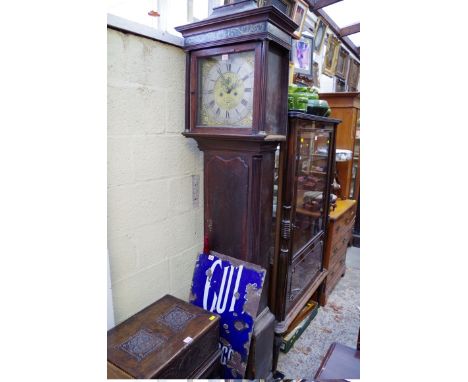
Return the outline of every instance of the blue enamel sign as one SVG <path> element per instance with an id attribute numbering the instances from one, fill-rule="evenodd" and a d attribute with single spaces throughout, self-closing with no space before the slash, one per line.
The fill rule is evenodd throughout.
<path id="1" fill-rule="evenodd" d="M 221 362 L 223 369 L 223 378 L 230 379 L 238 379 L 244 377 L 247 364 L 251 337 L 260 299 L 266 272 L 262 267 L 211 251 L 209 255 L 205 254 L 200 254 L 196 262 L 192 284 L 190 302 L 207 310 L 220 315 L 220 334 Z"/>

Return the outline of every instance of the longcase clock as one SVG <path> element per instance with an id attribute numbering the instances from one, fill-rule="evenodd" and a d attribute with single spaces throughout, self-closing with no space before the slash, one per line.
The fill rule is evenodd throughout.
<path id="1" fill-rule="evenodd" d="M 175 28 L 183 34 L 186 53 L 186 127 L 184 135 L 197 141 L 199 147 L 204 153 L 204 230 L 212 250 L 259 265 L 268 270 L 252 339 L 246 378 L 266 378 L 271 376 L 274 338 L 274 317 L 269 308 L 272 304 L 268 291 L 273 257 L 272 228 L 273 193 L 275 164 L 275 151 L 279 142 L 286 140 L 287 128 L 287 100 L 289 57 L 293 33 L 298 27 L 289 17 L 273 6 L 258 8 L 255 2 L 245 0 L 215 8 L 212 15 L 205 20 Z"/>

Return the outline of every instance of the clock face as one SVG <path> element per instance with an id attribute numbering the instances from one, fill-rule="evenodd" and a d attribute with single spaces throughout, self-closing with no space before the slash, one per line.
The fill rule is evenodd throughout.
<path id="1" fill-rule="evenodd" d="M 203 126 L 250 128 L 252 125 L 255 55 L 254 51 L 247 51 L 238 53 L 226 54 L 199 59 L 199 74 L 198 113 L 197 124 Z"/>

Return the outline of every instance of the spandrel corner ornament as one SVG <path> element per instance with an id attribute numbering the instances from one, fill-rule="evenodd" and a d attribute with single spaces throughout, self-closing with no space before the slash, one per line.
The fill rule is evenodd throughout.
<path id="1" fill-rule="evenodd" d="M 221 356 L 220 361 L 223 368 L 223 378 L 236 379 L 244 377 L 247 364 L 251 338 L 266 274 L 266 270 L 256 265 L 211 251 L 210 254 L 200 254 L 196 262 L 192 284 L 190 302 L 207 310 L 221 315 L 220 326 L 220 340 Z"/>

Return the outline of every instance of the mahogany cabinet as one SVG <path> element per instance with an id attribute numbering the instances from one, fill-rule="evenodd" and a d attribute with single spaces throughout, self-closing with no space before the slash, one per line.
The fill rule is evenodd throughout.
<path id="1" fill-rule="evenodd" d="M 320 98 L 327 101 L 332 111 L 330 117 L 340 119 L 341 123 L 336 136 L 336 148 L 350 150 L 353 152 L 353 159 L 355 154 L 356 132 L 359 124 L 360 114 L 360 92 L 340 92 L 338 93 L 320 93 Z M 352 190 L 356 190 L 356 184 L 353 184 L 353 172 L 354 160 L 343 162 L 336 162 L 336 168 L 338 181 L 341 185 L 341 189 L 338 195 L 341 199 L 350 199 L 353 192 L 352 199 L 357 199 L 359 194 Z M 355 181 L 360 182 L 356 177 L 360 168 L 354 168 L 355 174 Z"/>
<path id="2" fill-rule="evenodd" d="M 274 311 L 278 322 L 275 331 L 278 335 L 283 333 L 304 305 L 321 284 L 327 273 L 323 266 L 322 260 L 328 220 L 330 191 L 332 180 L 332 170 L 334 166 L 335 138 L 336 130 L 339 120 L 320 117 L 298 112 L 289 112 L 289 129 L 287 141 L 283 146 L 280 162 L 280 172 L 278 180 L 278 192 L 276 249 L 274 267 L 276 276 L 273 283 L 275 298 Z"/>

